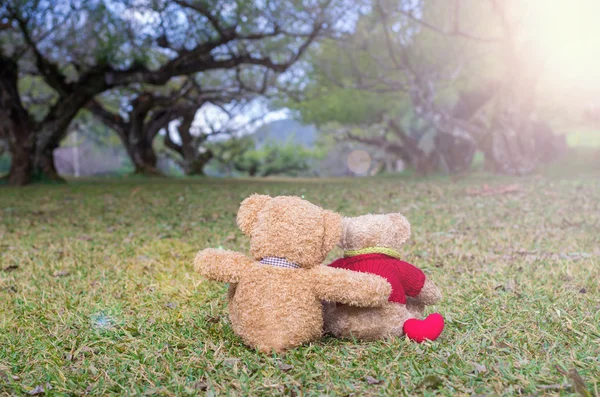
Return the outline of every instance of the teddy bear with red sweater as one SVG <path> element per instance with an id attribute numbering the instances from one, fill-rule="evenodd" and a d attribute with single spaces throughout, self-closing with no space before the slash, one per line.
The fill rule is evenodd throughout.
<path id="1" fill-rule="evenodd" d="M 402 260 L 398 251 L 411 235 L 410 222 L 400 213 L 391 214 L 372 214 L 343 219 L 343 232 L 339 245 L 344 251 L 344 257 L 331 263 L 330 267 L 374 274 L 386 279 L 392 287 L 388 302 L 378 307 L 362 308 L 333 303 L 326 303 L 324 308 L 325 318 L 325 331 L 342 338 L 355 338 L 365 340 L 375 340 L 389 337 L 406 335 L 414 341 L 435 340 L 442 332 L 444 325 L 443 317 L 437 313 L 432 314 L 423 320 L 425 306 L 437 303 L 442 297 L 440 290 L 420 269 Z"/>

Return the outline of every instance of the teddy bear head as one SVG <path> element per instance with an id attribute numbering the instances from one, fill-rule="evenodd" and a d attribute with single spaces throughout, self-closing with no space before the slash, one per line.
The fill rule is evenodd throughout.
<path id="1" fill-rule="evenodd" d="M 258 260 L 268 257 L 284 258 L 303 268 L 309 268 L 320 265 L 329 253 L 339 242 L 342 230 L 341 216 L 334 212 L 326 210 L 298 197 L 290 196 L 273 197 L 255 194 L 242 201 L 237 216 L 237 224 L 244 234 L 250 237 L 251 253 L 254 258 Z"/>
<path id="2" fill-rule="evenodd" d="M 411 234 L 411 227 L 409 222 L 401 213 L 392 213 L 388 214 L 371 214 L 354 217 L 348 217 L 343 219 L 342 224 L 343 233 L 339 245 L 344 251 L 355 250 L 374 247 L 383 247 L 398 250 L 407 241 Z"/>

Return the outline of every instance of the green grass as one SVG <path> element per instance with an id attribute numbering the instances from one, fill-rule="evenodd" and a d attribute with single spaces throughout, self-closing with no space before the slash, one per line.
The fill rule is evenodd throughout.
<path id="1" fill-rule="evenodd" d="M 45 395 L 264 395 L 444 395 L 449 396 L 578 395 L 572 380 L 561 372 L 576 368 L 592 396 L 600 391 L 600 179 L 588 175 L 572 179 L 539 175 L 517 179 L 476 175 L 456 181 L 442 176 L 423 180 L 390 177 L 357 179 L 277 181 L 182 179 L 99 181 L 0 189 L 0 395 L 23 395 L 40 385 L 53 387 Z M 433 309 L 444 314 L 448 326 L 438 341 L 418 344 L 403 339 L 366 343 L 326 338 L 283 355 L 260 354 L 246 348 L 232 331 L 226 314 L 225 285 L 204 280 L 192 270 L 192 258 L 203 247 L 220 247 L 248 252 L 248 241 L 234 225 L 239 202 L 253 192 L 300 195 L 317 204 L 350 216 L 375 212 L 403 211 L 413 224 L 413 236 L 403 251 L 406 260 L 420 267 L 444 290 L 445 300 Z M 523 191 L 509 195 L 469 196 L 468 189 L 517 183 Z M 338 248 L 329 257 L 341 255 Z"/>
<path id="2" fill-rule="evenodd" d="M 567 141 L 570 147 L 575 147 L 600 148 L 600 129 L 592 127 L 586 126 L 571 128 L 570 131 L 567 135 Z"/>

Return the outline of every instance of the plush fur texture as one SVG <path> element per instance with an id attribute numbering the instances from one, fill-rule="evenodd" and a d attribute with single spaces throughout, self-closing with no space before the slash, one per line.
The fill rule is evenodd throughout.
<path id="1" fill-rule="evenodd" d="M 332 303 L 325 304 L 324 308 L 325 318 L 325 330 L 337 337 L 348 338 L 356 338 L 366 340 L 375 340 L 395 336 L 403 336 L 403 325 L 408 318 L 422 318 L 425 306 L 437 303 L 442 297 L 441 292 L 433 282 L 426 279 L 419 292 L 406 297 L 406 304 L 394 302 L 387 302 L 380 307 L 372 308 L 351 307 Z M 339 245 L 345 252 L 374 247 L 384 247 L 398 251 L 411 235 L 410 224 L 406 218 L 400 214 L 370 214 L 351 218 L 343 218 L 343 234 Z"/>
<path id="2" fill-rule="evenodd" d="M 339 241 L 342 231 L 340 215 L 320 208 L 297 197 L 285 196 L 271 197 L 263 195 L 253 195 L 243 201 L 238 212 L 237 222 L 241 230 L 250 237 L 252 259 L 238 252 L 212 249 L 201 250 L 195 258 L 195 269 L 209 279 L 224 282 L 231 283 L 228 293 L 230 318 L 233 329 L 249 345 L 263 352 L 279 352 L 322 337 L 323 314 L 321 301 L 335 302 L 364 307 L 381 305 L 386 302 L 391 291 L 390 285 L 382 278 L 374 275 L 331 268 L 321 265 L 327 254 Z M 300 269 L 289 269 L 258 263 L 263 257 L 280 257 L 299 265 Z"/>
<path id="3" fill-rule="evenodd" d="M 402 214 L 396 213 L 389 214 L 371 214 L 354 217 L 343 218 L 343 233 L 339 246 L 345 251 L 358 250 L 370 247 L 383 247 L 397 250 L 410 238 L 411 232 L 411 226 L 409 222 Z"/>

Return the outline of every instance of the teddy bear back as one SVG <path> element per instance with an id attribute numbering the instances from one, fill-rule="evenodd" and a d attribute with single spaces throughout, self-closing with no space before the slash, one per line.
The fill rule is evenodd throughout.
<path id="1" fill-rule="evenodd" d="M 403 244 L 407 241 L 411 234 L 411 226 L 408 220 L 400 213 L 391 213 L 389 214 L 370 214 L 354 217 L 344 218 L 342 222 L 342 236 L 339 246 L 345 251 L 358 250 L 375 247 L 382 247 L 394 250 L 399 250 Z"/>
<path id="2" fill-rule="evenodd" d="M 250 238 L 251 252 L 253 258 L 260 261 L 265 258 L 283 258 L 303 268 L 311 268 L 321 264 L 327 255 L 338 243 L 342 233 L 341 216 L 331 211 L 325 210 L 307 201 L 295 196 L 279 196 L 273 197 L 255 194 L 242 201 L 237 217 L 238 226 Z"/>

